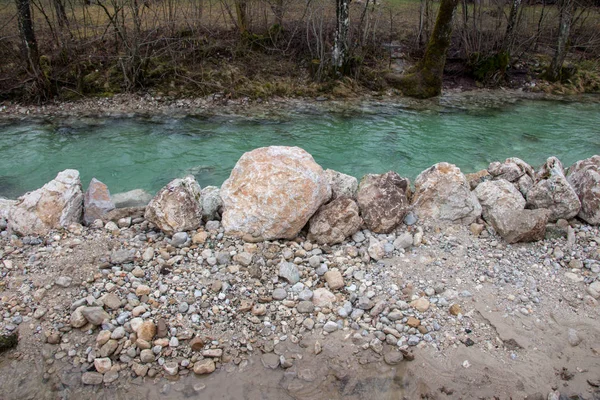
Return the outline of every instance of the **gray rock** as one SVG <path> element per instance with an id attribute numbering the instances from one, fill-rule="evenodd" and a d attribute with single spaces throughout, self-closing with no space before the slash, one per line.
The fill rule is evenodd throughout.
<path id="1" fill-rule="evenodd" d="M 283 261 L 279 262 L 279 276 L 286 280 L 292 284 L 299 282 L 300 278 L 299 270 L 295 264 Z"/>
<path id="2" fill-rule="evenodd" d="M 130 263 L 134 261 L 135 255 L 135 249 L 130 249 L 122 248 L 124 249 L 119 249 L 112 252 L 110 258 L 112 264 L 118 265 L 126 263 Z"/>
<path id="3" fill-rule="evenodd" d="M 311 290 L 307 289 L 303 289 L 298 295 L 298 298 L 303 301 L 307 301 L 311 300 L 313 296 L 313 292 Z"/>
<path id="4" fill-rule="evenodd" d="M 182 247 L 187 244 L 190 239 L 187 233 L 185 232 L 178 232 L 173 235 L 171 241 L 171 245 L 175 247 Z"/>
<path id="5" fill-rule="evenodd" d="M 61 276 L 57 278 L 55 282 L 58 286 L 65 288 L 69 287 L 71 285 L 72 279 L 71 277 Z"/>
<path id="6" fill-rule="evenodd" d="M 367 250 L 370 257 L 375 260 L 378 261 L 384 258 L 386 254 L 384 244 L 380 242 L 373 238 L 371 238 L 370 241 L 369 245 L 368 250 Z"/>
<path id="7" fill-rule="evenodd" d="M 141 189 L 137 189 L 126 192 L 119 193 L 112 195 L 111 198 L 115 208 L 145 207 L 149 203 L 152 198 L 152 195 Z"/>
<path id="8" fill-rule="evenodd" d="M 82 374 L 82 383 L 86 385 L 97 385 L 102 384 L 103 380 L 103 375 L 97 372 L 86 372 Z"/>
<path id="9" fill-rule="evenodd" d="M 403 354 L 398 351 L 393 350 L 386 352 L 384 355 L 384 360 L 386 364 L 391 365 L 396 365 L 400 363 L 403 359 Z"/>
<path id="10" fill-rule="evenodd" d="M 578 333 L 575 329 L 569 328 L 568 333 L 568 341 L 571 346 L 575 347 L 579 345 L 582 341 Z"/>
<path id="11" fill-rule="evenodd" d="M 330 333 L 334 332 L 338 330 L 338 324 L 332 321 L 328 321 L 323 327 L 323 330 L 328 333 Z"/>
<path id="12" fill-rule="evenodd" d="M 87 191 L 84 196 L 84 208 L 83 221 L 86 225 L 90 225 L 97 219 L 103 219 L 106 214 L 115 208 L 115 206 L 111 199 L 110 193 L 106 185 L 95 178 L 93 178 L 90 183 Z"/>
<path id="13" fill-rule="evenodd" d="M 314 304 L 310 301 L 300 301 L 296 307 L 297 311 L 301 313 L 312 313 L 314 310 Z"/>
<path id="14" fill-rule="evenodd" d="M 414 335 L 410 335 L 407 344 L 410 346 L 415 346 L 419 344 L 421 340 L 418 336 Z"/>
<path id="15" fill-rule="evenodd" d="M 357 243 L 362 243 L 366 238 L 363 232 L 361 231 L 359 231 L 352 235 L 352 240 Z"/>
<path id="16" fill-rule="evenodd" d="M 487 181 L 478 185 L 474 192 L 480 202 L 482 209 L 482 217 L 489 222 L 492 214 L 495 214 L 497 218 L 503 218 L 503 214 L 508 211 L 521 210 L 525 208 L 526 202 L 521 193 L 509 181 L 502 179 Z"/>
<path id="17" fill-rule="evenodd" d="M 587 159 L 579 161 L 569 168 L 567 179 L 574 189 L 581 203 L 581 209 L 578 216 L 589 224 L 600 225 L 600 190 L 597 189 L 600 187 L 600 156 L 596 155 Z"/>
<path id="18" fill-rule="evenodd" d="M 331 200 L 334 200 L 340 197 L 346 197 L 356 199 L 356 195 L 358 187 L 358 182 L 356 178 L 327 168 L 324 172 L 329 183 L 331 187 L 332 192 L 332 196 Z"/>
<path id="19" fill-rule="evenodd" d="M 399 236 L 397 238 L 394 242 L 393 244 L 395 249 L 406 249 L 412 246 L 413 244 L 413 238 L 412 234 L 408 232 L 404 232 Z"/>
<path id="20" fill-rule="evenodd" d="M 332 244 L 342 243 L 345 239 L 358 231 L 363 222 L 362 218 L 359 215 L 359 208 L 355 201 L 347 197 L 340 197 L 320 207 L 316 214 L 309 220 L 309 229 L 308 240 L 315 241 L 320 244 Z"/>
<path id="21" fill-rule="evenodd" d="M 360 183 L 357 196 L 360 213 L 367 227 L 372 231 L 378 233 L 390 233 L 396 226 L 402 222 L 408 210 L 408 203 L 407 194 L 410 189 L 410 183 L 408 179 L 400 177 L 397 173 L 391 171 L 380 175 L 368 174 L 364 176 Z"/>
<path id="22" fill-rule="evenodd" d="M 519 210 L 507 211 L 499 217 L 493 214 L 490 217 L 491 223 L 500 236 L 509 243 L 524 242 L 530 242 L 544 239 L 546 226 L 548 218 L 548 211 L 543 209 L 531 210 Z"/>
<path id="23" fill-rule="evenodd" d="M 223 205 L 223 202 L 220 195 L 220 188 L 213 186 L 207 186 L 201 190 L 200 200 L 202 207 L 202 216 L 205 221 L 220 220 L 221 218 L 221 213 Z"/>
<path id="24" fill-rule="evenodd" d="M 110 320 L 110 315 L 104 311 L 103 307 L 84 307 L 81 309 L 81 313 L 86 320 L 90 323 L 97 326 L 102 324 L 104 322 Z"/>
<path id="25" fill-rule="evenodd" d="M 270 369 L 275 369 L 279 366 L 280 362 L 280 358 L 277 354 L 271 353 L 266 353 L 261 356 L 261 361 L 264 367 Z"/>
<path id="26" fill-rule="evenodd" d="M 282 300 L 286 298 L 287 296 L 287 292 L 285 289 L 281 288 L 278 288 L 274 290 L 272 294 L 273 299 L 278 300 Z"/>
<path id="27" fill-rule="evenodd" d="M 228 265 L 231 261 L 231 256 L 229 252 L 225 251 L 220 251 L 222 252 L 217 252 L 216 255 L 217 263 L 220 265 Z"/>

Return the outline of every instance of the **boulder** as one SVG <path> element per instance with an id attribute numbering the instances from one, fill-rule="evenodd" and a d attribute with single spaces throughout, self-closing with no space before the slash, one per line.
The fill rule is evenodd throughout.
<path id="1" fill-rule="evenodd" d="M 325 172 L 326 177 L 331 187 L 332 193 L 332 201 L 340 197 L 348 197 L 356 200 L 356 196 L 358 187 L 358 181 L 355 177 L 348 175 L 330 169 L 326 169 Z"/>
<path id="2" fill-rule="evenodd" d="M 111 196 L 112 201 L 116 208 L 143 207 L 145 207 L 152 199 L 152 195 L 142 189 L 136 189 L 126 192 L 118 193 Z"/>
<path id="3" fill-rule="evenodd" d="M 526 202 L 521 194 L 512 183 L 504 179 L 484 182 L 478 185 L 474 191 L 482 208 L 482 217 L 489 222 L 492 213 L 500 216 L 507 211 L 517 210 L 521 210 L 525 208 Z"/>
<path id="4" fill-rule="evenodd" d="M 39 189 L 21 196 L 10 210 L 8 227 L 12 232 L 22 235 L 45 235 L 52 229 L 68 226 L 81 221 L 83 205 L 83 194 L 78 170 L 68 170 L 58 173 L 57 177 Z"/>
<path id="5" fill-rule="evenodd" d="M 578 214 L 581 208 L 581 204 L 576 192 L 566 179 L 563 167 L 560 161 L 555 157 L 550 157 L 537 173 L 535 184 L 527 193 L 527 207 L 533 209 L 544 208 L 550 210 L 549 221 L 556 221 L 559 219 L 568 219 L 572 218 Z"/>
<path id="6" fill-rule="evenodd" d="M 594 154 L 594 156 L 584 160 L 577 161 L 574 165 L 569 168 L 568 172 L 567 179 L 574 189 L 581 203 L 581 209 L 578 216 L 589 224 L 600 225 L 600 156 Z"/>
<path id="7" fill-rule="evenodd" d="M 503 179 L 513 183 L 518 190 L 525 196 L 530 188 L 532 187 L 535 179 L 535 173 L 533 168 L 528 164 L 519 158 L 513 157 L 505 159 L 504 163 L 496 162 L 492 162 L 488 167 L 488 171 L 493 178 L 498 180 Z"/>
<path id="8" fill-rule="evenodd" d="M 308 240 L 315 241 L 320 244 L 332 244 L 342 243 L 345 239 L 358 231 L 363 223 L 362 219 L 359 215 L 359 208 L 355 201 L 347 197 L 339 197 L 331 202 L 322 206 L 314 216 L 309 221 L 309 229 Z"/>
<path id="9" fill-rule="evenodd" d="M 221 220 L 221 211 L 223 204 L 220 194 L 220 188 L 213 186 L 207 186 L 201 190 L 200 202 L 202 207 L 202 216 L 205 221 L 217 220 Z"/>
<path id="10" fill-rule="evenodd" d="M 357 196 L 358 203 L 361 215 L 366 225 L 372 232 L 379 233 L 390 233 L 396 226 L 402 222 L 408 210 L 409 202 L 406 195 L 409 194 L 410 183 L 408 179 L 402 177 L 395 172 L 391 171 L 380 175 L 369 174 L 364 176 L 360 183 Z"/>
<path id="11" fill-rule="evenodd" d="M 221 197 L 223 201 L 222 224 L 227 234 L 240 237 L 247 241 L 253 242 L 278 239 L 291 239 L 295 237 L 321 205 L 331 198 L 331 189 L 323 170 L 306 151 L 297 147 L 272 146 L 258 149 L 246 153 L 242 156 L 221 188 Z"/>
<path id="12" fill-rule="evenodd" d="M 145 218 L 154 224 L 165 233 L 170 234 L 178 232 L 194 230 L 201 226 L 202 218 L 202 210 L 200 202 L 200 187 L 196 181 L 191 175 L 185 178 L 172 180 L 168 185 L 161 189 L 148 205 L 145 212 Z"/>
<path id="13" fill-rule="evenodd" d="M 11 200 L 3 198 L 0 198 L 0 219 L 3 219 L 8 220 L 10 212 L 13 206 L 14 207 L 17 202 L 16 200 Z"/>
<path id="14" fill-rule="evenodd" d="M 415 192 L 412 199 L 413 211 L 422 221 L 428 219 L 449 222 L 471 224 L 481 215 L 481 207 L 475 194 L 471 192 L 469 184 L 459 168 L 452 164 L 441 162 L 422 172 L 415 180 Z"/>
<path id="15" fill-rule="evenodd" d="M 509 243 L 524 242 L 529 242 L 543 240 L 545 236 L 546 225 L 548 221 L 549 211 L 544 209 L 537 209 L 533 210 L 525 209 L 520 210 L 508 210 L 501 214 L 496 214 L 492 213 L 490 216 L 490 222 L 498 234 Z"/>
<path id="16" fill-rule="evenodd" d="M 95 178 L 93 178 L 90 183 L 88 188 L 84 196 L 84 211 L 83 220 L 84 224 L 89 225 L 93 223 L 97 219 L 102 219 L 104 215 L 115 208 L 115 206 L 111 199 L 110 193 L 107 186 L 103 183 Z"/>
<path id="17" fill-rule="evenodd" d="M 466 178 L 471 190 L 473 190 L 480 184 L 491 179 L 492 179 L 492 175 L 487 171 L 489 170 L 481 170 L 475 173 L 465 174 L 465 178 Z"/>

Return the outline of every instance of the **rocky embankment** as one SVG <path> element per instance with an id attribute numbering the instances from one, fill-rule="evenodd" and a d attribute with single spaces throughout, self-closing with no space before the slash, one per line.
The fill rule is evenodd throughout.
<path id="1" fill-rule="evenodd" d="M 257 356 L 266 369 L 284 369 L 302 381 L 303 354 L 317 355 L 334 342 L 349 343 L 348 357 L 358 364 L 382 363 L 394 368 L 429 348 L 441 353 L 472 346 L 503 363 L 517 363 L 551 339 L 518 333 L 524 325 L 563 337 L 567 352 L 583 356 L 575 371 L 586 379 L 572 390 L 596 393 L 600 332 L 597 325 L 578 328 L 580 321 L 564 327 L 557 317 L 570 311 L 597 324 L 600 275 L 600 156 L 576 162 L 566 174 L 558 158 L 551 157 L 538 171 L 517 158 L 490 164 L 489 169 L 465 177 L 456 166 L 440 162 L 420 174 L 413 184 L 394 172 L 365 176 L 359 184 L 355 178 L 319 167 L 308 153 L 298 148 L 268 147 L 244 154 L 222 187 L 201 188 L 191 176 L 174 180 L 149 200 L 141 191 L 111 196 L 106 186 L 94 179 L 84 195 L 77 170 L 66 170 L 40 189 L 14 200 L 0 200 L 2 294 L 0 326 L 5 334 L 19 332 L 19 345 L 8 356 L 18 361 L 44 360 L 44 379 L 54 382 L 57 391 L 74 383 L 57 376 L 65 363 L 80 385 L 119 385 L 128 380 L 158 378 L 178 379 L 190 374 L 205 375 L 229 365 L 242 370 Z M 565 388 L 554 384 L 552 366 L 532 377 L 523 372 L 513 395 L 530 395 L 539 390 L 555 395 Z M 464 359 L 460 368 L 469 369 L 478 360 Z M 519 321 L 513 332 L 502 320 Z"/>

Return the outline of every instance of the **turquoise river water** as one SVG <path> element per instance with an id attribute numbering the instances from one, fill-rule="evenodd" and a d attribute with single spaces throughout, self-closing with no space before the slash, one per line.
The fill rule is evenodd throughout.
<path id="1" fill-rule="evenodd" d="M 299 146 L 310 152 L 319 164 L 360 178 L 367 173 L 380 173 L 393 170 L 412 179 L 420 172 L 437 162 L 444 161 L 456 164 L 466 173 L 486 168 L 489 162 L 516 156 L 538 167 L 548 156 L 557 155 L 566 167 L 577 160 L 600 153 L 600 104 L 596 102 L 555 102 L 536 100 L 521 100 L 505 106 L 472 110 L 441 106 L 433 110 L 416 110 L 393 105 L 349 113 L 315 112 L 293 112 L 282 118 L 213 117 L 81 119 L 9 122 L 0 124 L 0 196 L 12 198 L 42 186 L 64 168 L 74 168 L 81 172 L 84 189 L 93 176 L 107 184 L 112 193 L 141 188 L 153 193 L 173 178 L 191 174 L 195 175 L 201 186 L 222 184 L 242 154 L 254 148 L 271 145 Z"/>

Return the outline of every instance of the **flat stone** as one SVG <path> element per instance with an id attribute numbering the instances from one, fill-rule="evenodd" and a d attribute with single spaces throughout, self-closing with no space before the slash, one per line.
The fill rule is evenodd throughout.
<path id="1" fill-rule="evenodd" d="M 292 284 L 299 282 L 300 278 L 299 270 L 295 264 L 285 261 L 279 262 L 279 276 L 283 278 Z"/>
<path id="2" fill-rule="evenodd" d="M 297 311 L 301 313 L 312 313 L 314 310 L 314 304 L 310 301 L 301 301 L 296 307 Z"/>
<path id="3" fill-rule="evenodd" d="M 97 372 L 101 374 L 103 374 L 110 370 L 112 366 L 112 362 L 110 358 L 106 357 L 107 358 L 98 358 L 94 359 L 94 366 Z"/>
<path id="4" fill-rule="evenodd" d="M 82 383 L 86 385 L 97 385 L 102 384 L 103 380 L 103 375 L 97 372 L 86 372 L 82 374 Z"/>
<path id="5" fill-rule="evenodd" d="M 270 369 L 275 369 L 279 366 L 280 362 L 280 358 L 277 354 L 271 353 L 266 353 L 261 356 L 261 361 L 264 367 Z"/>
<path id="6" fill-rule="evenodd" d="M 274 290 L 272 296 L 274 300 L 282 300 L 286 298 L 287 296 L 287 292 L 285 289 L 281 288 L 278 288 Z"/>
<path id="7" fill-rule="evenodd" d="M 423 297 L 420 298 L 415 300 L 410 303 L 411 306 L 416 309 L 420 312 L 424 312 L 428 310 L 430 306 L 430 301 Z"/>
<path id="8" fill-rule="evenodd" d="M 391 365 L 396 365 L 400 363 L 403 359 L 404 358 L 402 353 L 398 351 L 392 350 L 387 352 L 384 355 L 384 360 L 386 364 Z"/>
<path id="9" fill-rule="evenodd" d="M 328 270 L 324 275 L 324 277 L 328 285 L 331 290 L 336 290 L 344 287 L 344 280 L 339 270 Z"/>
<path id="10" fill-rule="evenodd" d="M 338 324 L 332 321 L 327 321 L 323 328 L 324 331 L 330 333 L 334 332 L 338 330 Z"/>
<path id="11" fill-rule="evenodd" d="M 102 307 L 85 307 L 80 310 L 82 314 L 88 322 L 92 324 L 97 326 L 102 324 L 102 323 L 111 319 L 109 314 L 105 312 Z"/>
<path id="12" fill-rule="evenodd" d="M 194 373 L 198 375 L 202 375 L 209 374 L 215 371 L 216 368 L 215 363 L 212 359 L 206 359 L 198 361 L 194 364 L 193 371 Z"/>

